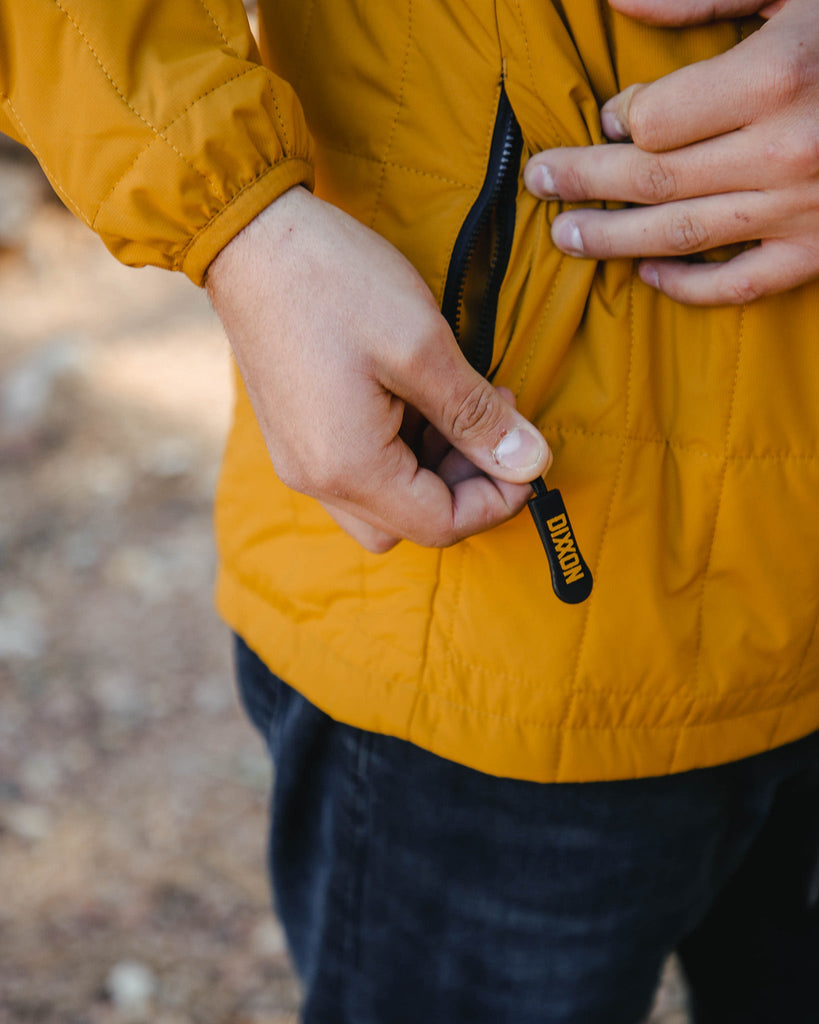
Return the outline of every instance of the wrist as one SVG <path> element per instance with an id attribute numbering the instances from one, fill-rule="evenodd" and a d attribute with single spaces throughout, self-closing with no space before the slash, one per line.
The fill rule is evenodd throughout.
<path id="1" fill-rule="evenodd" d="M 249 267 L 258 262 L 263 251 L 267 261 L 283 249 L 287 240 L 313 205 L 320 202 L 304 186 L 298 185 L 288 189 L 261 211 L 230 240 L 216 256 L 208 269 L 204 283 L 212 300 L 236 276 L 246 276 Z"/>

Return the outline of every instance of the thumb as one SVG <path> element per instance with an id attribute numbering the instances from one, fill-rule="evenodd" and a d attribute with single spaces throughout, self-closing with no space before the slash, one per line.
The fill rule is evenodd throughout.
<path id="1" fill-rule="evenodd" d="M 473 369 L 450 335 L 449 344 L 439 345 L 421 361 L 421 373 L 411 373 L 409 383 L 398 392 L 417 408 L 440 433 L 471 462 L 486 474 L 511 483 L 525 483 L 544 473 L 552 461 L 551 452 L 540 431 L 524 417 L 484 378 Z"/>

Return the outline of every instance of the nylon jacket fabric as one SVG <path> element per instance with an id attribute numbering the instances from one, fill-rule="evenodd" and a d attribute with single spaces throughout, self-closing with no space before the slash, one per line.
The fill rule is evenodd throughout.
<path id="1" fill-rule="evenodd" d="M 732 760 L 787 742 L 819 728 L 817 530 L 819 487 L 819 286 L 814 284 L 740 308 L 694 309 L 673 303 L 640 283 L 629 260 L 598 264 L 564 257 L 552 245 L 548 228 L 560 205 L 535 201 L 519 184 L 511 254 L 497 306 L 491 379 L 514 390 L 520 409 L 542 429 L 556 454 L 549 482 L 561 488 L 596 584 L 585 604 L 565 607 L 554 598 L 540 541 L 526 513 L 500 528 L 439 552 L 403 543 L 384 556 L 370 555 L 343 534 L 316 503 L 277 482 L 241 382 L 217 500 L 217 529 L 221 558 L 217 597 L 223 616 L 272 669 L 332 716 L 363 728 L 394 734 L 481 771 L 542 782 L 654 776 Z M 258 210 L 296 181 L 315 182 L 316 191 L 380 232 L 409 256 L 441 302 L 455 240 L 483 185 L 502 86 L 523 132 L 523 159 L 548 146 L 600 143 L 599 106 L 619 89 L 729 48 L 754 22 L 686 30 L 652 30 L 615 14 L 597 0 L 522 4 L 517 0 L 260 2 L 262 69 L 238 5 L 122 0 L 108 19 L 91 0 L 17 0 L 0 15 L 4 127 L 37 151 L 59 188 L 122 260 L 181 268 L 199 282 L 210 259 Z M 35 71 L 22 56 L 34 7 L 49 19 Z M 45 67 L 58 82 L 45 101 L 36 92 Z M 87 95 L 87 113 L 63 109 L 78 89 Z M 93 175 L 76 170 L 94 153 Z"/>
<path id="2" fill-rule="evenodd" d="M 263 67 L 239 0 L 124 0 L 113 4 L 95 0 L 4 0 L 0 6 L 0 129 L 30 147 L 66 205 L 92 227 L 118 259 L 131 265 L 150 264 L 183 271 L 199 284 L 211 260 L 256 213 L 293 184 L 313 182 L 309 138 L 298 103 L 289 86 Z"/>

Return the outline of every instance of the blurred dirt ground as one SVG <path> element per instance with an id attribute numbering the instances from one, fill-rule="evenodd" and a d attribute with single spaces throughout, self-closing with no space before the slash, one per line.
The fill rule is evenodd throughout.
<path id="1" fill-rule="evenodd" d="M 278 927 L 269 914 L 264 859 L 268 767 L 260 744 L 242 716 L 232 688 L 228 635 L 211 610 L 214 558 L 211 534 L 212 492 L 230 405 L 227 345 L 203 294 L 178 275 L 125 269 L 112 259 L 93 235 L 52 199 L 35 165 L 5 143 L 0 150 L 0 1021 L 107 1024 L 144 1020 L 164 1024 L 275 1024 L 293 1020 L 297 998 Z"/>
<path id="2" fill-rule="evenodd" d="M 203 294 L 176 274 L 123 268 L 54 199 L 30 158 L 0 140 L 0 1024 L 282 1024 L 296 1021 L 297 994 L 279 928 L 269 912 L 264 866 L 268 769 L 259 741 L 243 718 L 232 687 L 228 638 L 211 607 L 214 560 L 211 535 L 211 500 L 230 403 L 227 345 Z M 652 1019 L 655 1024 L 685 1024 L 682 993 L 672 971 Z"/>

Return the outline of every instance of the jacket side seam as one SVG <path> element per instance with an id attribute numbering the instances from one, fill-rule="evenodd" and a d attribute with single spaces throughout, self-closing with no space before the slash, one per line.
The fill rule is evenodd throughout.
<path id="1" fill-rule="evenodd" d="M 704 608 L 705 598 L 723 505 L 733 427 L 740 368 L 744 343 L 746 308 L 744 304 L 740 309 L 735 361 L 725 429 L 725 439 L 721 474 L 708 553 L 702 575 L 697 614 L 696 648 L 692 696 L 702 697 L 704 617 Z M 692 700 L 691 708 L 682 726 L 667 769 L 670 775 L 673 771 L 681 748 L 683 736 L 688 727 L 696 702 Z"/>
<path id="2" fill-rule="evenodd" d="M 121 90 L 78 23 L 66 8 L 62 5 L 61 0 L 52 0 L 80 37 L 92 55 L 111 86 L 123 104 L 129 110 L 173 151 L 191 170 L 205 181 L 214 193 L 224 202 L 224 197 L 215 182 L 210 179 L 200 170 L 193 165 L 184 155 L 163 133 L 164 129 L 159 129 L 131 104 Z"/>
<path id="3" fill-rule="evenodd" d="M 161 136 L 156 135 L 140 149 L 126 168 L 98 204 L 92 218 L 91 225 L 94 228 L 103 207 L 133 169 L 137 163 L 151 148 Z M 210 89 L 194 100 L 170 121 L 165 126 L 163 131 L 167 131 L 201 101 L 225 86 L 241 78 L 258 70 L 258 66 L 253 66 L 244 69 Z M 219 199 L 225 200 L 220 194 Z"/>
<path id="4" fill-rule="evenodd" d="M 369 228 L 373 228 L 381 205 L 386 177 L 386 161 L 391 153 L 398 120 L 404 104 L 406 78 L 413 38 L 413 0 L 408 0 L 407 7 L 407 40 L 400 79 L 398 99 L 392 121 L 383 160 L 371 217 L 369 223 Z"/>
<path id="5" fill-rule="evenodd" d="M 23 124 L 10 98 L 4 94 L 0 93 L 0 97 L 6 105 L 18 128 L 21 135 L 26 139 L 27 147 L 37 160 L 55 190 L 67 207 L 82 221 L 90 227 L 92 223 L 87 216 L 64 191 L 40 154 L 30 135 Z"/>
<path id="6" fill-rule="evenodd" d="M 570 697 L 566 711 L 561 720 L 561 724 L 564 729 L 569 727 L 577 703 L 579 675 L 594 604 L 592 600 L 587 604 L 570 683 Z M 631 277 L 629 289 L 628 322 L 629 326 L 629 345 L 625 387 L 624 432 L 627 434 L 630 423 L 633 386 L 633 368 L 635 344 L 634 317 L 634 276 Z M 595 575 L 599 576 L 607 539 L 610 535 L 610 528 L 615 502 L 620 490 L 626 456 L 627 445 L 625 438 L 621 444 L 615 477 L 603 524 L 596 563 Z M 558 740 L 555 771 L 555 778 L 560 780 L 565 747 L 562 733 Z"/>

